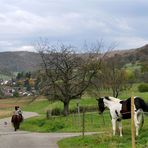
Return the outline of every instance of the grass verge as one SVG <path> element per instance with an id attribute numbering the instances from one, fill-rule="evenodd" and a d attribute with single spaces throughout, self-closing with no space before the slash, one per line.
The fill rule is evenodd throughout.
<path id="1" fill-rule="evenodd" d="M 130 130 L 126 131 L 124 136 L 122 137 L 116 136 L 112 136 L 112 134 L 110 133 L 104 134 L 100 134 L 85 136 L 83 139 L 82 136 L 76 137 L 68 138 L 61 140 L 58 142 L 59 148 L 77 148 L 75 147 L 84 148 L 130 148 L 132 147 L 131 142 L 131 141 Z M 136 147 L 139 148 L 147 148 L 148 146 L 148 139 L 147 134 L 144 130 L 136 140 Z"/>
<path id="2" fill-rule="evenodd" d="M 81 132 L 82 130 L 82 115 L 81 113 L 79 117 L 78 114 L 72 114 L 67 117 L 61 116 L 50 117 L 52 118 L 48 119 L 43 115 L 41 116 L 28 119 L 26 119 L 24 123 L 21 124 L 21 129 L 24 130 L 32 131 L 45 132 Z M 106 118 L 106 121 L 103 120 L 102 116 L 99 116 L 97 112 L 93 112 L 95 113 L 86 113 L 85 116 L 85 131 L 107 131 L 106 126 L 111 127 L 111 126 L 110 118 L 108 113 L 107 111 L 104 115 L 104 118 Z"/>

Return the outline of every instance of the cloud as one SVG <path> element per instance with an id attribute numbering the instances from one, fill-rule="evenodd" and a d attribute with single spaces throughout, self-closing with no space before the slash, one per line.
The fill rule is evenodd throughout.
<path id="1" fill-rule="evenodd" d="M 76 1 L 70 0 L 30 0 L 0 0 L 0 30 L 1 34 L 0 39 L 0 51 L 13 49 L 20 50 L 31 50 L 31 42 L 35 40 L 40 37 L 44 37 L 48 38 L 52 42 L 62 41 L 66 43 L 75 44 L 79 46 L 86 40 L 90 41 L 94 41 L 102 38 L 106 41 L 111 43 L 115 41 L 120 43 L 118 48 L 129 48 L 144 44 L 147 42 L 148 38 L 147 31 L 146 33 L 148 23 L 146 21 L 148 18 L 148 2 L 143 0 L 130 0 L 132 1 L 124 0 L 119 1 L 117 0 L 80 0 L 82 1 L 74 0 Z M 134 39 L 136 41 L 134 44 Z"/>
<path id="2" fill-rule="evenodd" d="M 18 47 L 12 50 L 16 51 L 25 51 L 36 52 L 36 51 L 33 46 L 29 45 L 27 45 L 25 46 Z"/>
<path id="3" fill-rule="evenodd" d="M 129 49 L 141 47 L 146 44 L 148 43 L 148 40 L 146 40 L 142 38 L 133 36 L 129 36 L 127 37 L 123 36 L 123 37 L 114 38 L 114 40 L 118 40 L 118 43 L 121 48 L 122 46 L 122 49 Z M 118 48 L 117 46 L 116 48 Z"/>

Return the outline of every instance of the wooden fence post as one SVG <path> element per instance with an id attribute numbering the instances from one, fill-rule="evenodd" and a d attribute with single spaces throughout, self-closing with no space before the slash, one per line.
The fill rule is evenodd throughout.
<path id="1" fill-rule="evenodd" d="M 83 108 L 82 123 L 82 136 L 84 139 L 85 129 L 85 109 Z"/>
<path id="2" fill-rule="evenodd" d="M 131 101 L 131 128 L 132 142 L 132 148 L 135 148 L 135 131 L 134 118 L 134 98 L 132 94 Z"/>
<path id="3" fill-rule="evenodd" d="M 75 117 L 73 112 L 72 115 L 72 127 L 75 127 Z"/>
<path id="4" fill-rule="evenodd" d="M 80 109 L 79 102 L 77 102 L 77 106 L 78 118 L 78 127 L 80 127 Z"/>

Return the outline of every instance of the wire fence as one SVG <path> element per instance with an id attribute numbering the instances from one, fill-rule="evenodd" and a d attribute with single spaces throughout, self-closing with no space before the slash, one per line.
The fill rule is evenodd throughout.
<path id="1" fill-rule="evenodd" d="M 52 116 L 48 119 L 58 121 L 63 124 L 64 124 L 65 127 L 72 132 L 80 132 L 82 133 L 82 137 L 84 137 L 87 131 L 95 132 L 104 133 L 108 135 L 112 135 L 112 127 L 111 118 L 109 110 L 105 111 L 104 112 L 104 113 L 100 115 L 99 116 L 98 111 L 94 112 L 85 112 L 85 109 L 83 112 L 73 113 L 66 117 L 61 116 L 63 115 L 57 116 Z M 123 124 L 123 136 L 127 135 L 126 134 L 130 135 L 131 125 L 131 120 L 122 120 Z M 147 119 L 148 112 L 143 112 L 145 116 L 145 121 L 148 122 L 148 117 Z M 124 143 L 120 143 L 115 147 L 121 147 L 125 145 Z M 136 143 L 137 145 L 139 141 L 136 138 Z M 127 112 L 123 114 L 128 114 L 132 112 Z M 119 136 L 119 132 L 117 128 L 117 133 Z M 140 133 L 141 133 L 143 129 L 142 129 Z M 148 145 L 147 147 L 144 148 L 148 148 Z M 127 131 L 128 128 L 128 133 Z M 148 141 L 148 138 L 147 139 Z"/>
<path id="2" fill-rule="evenodd" d="M 60 116 L 50 116 L 50 117 L 48 116 L 49 119 L 52 120 L 58 121 L 64 124 L 66 125 L 64 126 L 70 127 L 68 128 L 72 130 L 70 131 L 76 131 L 81 132 L 82 130 L 82 126 L 84 121 L 85 131 L 83 132 L 91 131 L 91 128 L 93 132 L 94 131 L 99 130 L 99 128 L 107 126 L 111 126 L 110 117 L 109 112 L 108 111 L 103 114 L 104 115 L 99 115 L 98 112 L 85 112 L 77 113 L 73 113 L 66 117 L 63 117 L 62 113 Z"/>
<path id="3" fill-rule="evenodd" d="M 67 122 L 68 126 L 72 125 L 70 126 L 74 129 L 75 128 L 80 130 L 78 131 L 81 131 L 83 122 L 84 119 L 85 125 L 85 131 L 86 131 L 90 130 L 91 126 L 93 131 L 94 127 L 98 128 L 99 130 L 99 128 L 108 126 L 112 127 L 110 114 L 109 110 L 105 111 L 104 112 L 104 113 L 100 115 L 98 112 L 99 111 L 93 112 L 85 112 L 85 109 L 84 111 L 80 113 L 81 112 L 77 113 L 73 113 L 68 116 L 63 118 L 63 115 L 62 114 L 58 116 L 54 116 L 48 115 L 47 118 L 53 120 L 59 120 L 57 121 L 65 120 L 65 125 Z M 145 118 L 148 114 L 148 112 L 142 112 L 146 115 Z M 121 113 L 124 114 L 128 114 L 132 112 L 127 112 L 125 113 Z"/>
<path id="4" fill-rule="evenodd" d="M 51 116 L 47 115 L 48 119 L 52 120 L 56 120 L 60 122 L 66 124 L 64 125 L 68 127 L 72 130 L 70 131 L 76 131 L 74 130 L 81 132 L 83 128 L 83 126 L 85 126 L 84 129 L 85 128 L 84 132 L 91 131 L 106 131 L 106 126 L 107 127 L 110 127 L 111 132 L 112 131 L 112 127 L 111 118 L 109 110 L 105 111 L 104 112 L 104 113 L 100 115 L 99 116 L 98 111 L 94 112 L 85 112 L 85 111 L 77 113 L 73 113 L 66 117 L 62 117 L 64 116 L 62 114 L 58 116 Z M 125 120 L 127 121 L 122 120 L 122 121 L 127 123 L 124 123 L 129 125 L 130 121 L 131 120 Z M 147 117 L 148 113 L 148 112 L 143 112 Z M 132 112 L 125 112 L 127 113 L 122 113 L 124 114 L 128 114 Z M 107 128 L 108 129 L 110 128 Z"/>

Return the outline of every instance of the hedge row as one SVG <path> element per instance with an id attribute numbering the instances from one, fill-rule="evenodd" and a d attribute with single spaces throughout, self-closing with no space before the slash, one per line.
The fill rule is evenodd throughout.
<path id="1" fill-rule="evenodd" d="M 143 83 L 139 85 L 138 88 L 139 92 L 148 92 L 148 83 Z"/>
<path id="2" fill-rule="evenodd" d="M 47 117 L 52 116 L 56 116 L 63 115 L 64 114 L 64 110 L 59 108 L 55 108 L 51 110 L 47 110 Z M 83 111 L 84 110 L 87 112 L 91 112 L 99 110 L 98 109 L 98 107 L 96 106 L 80 106 L 79 108 L 81 114 Z M 78 113 L 78 108 L 73 108 L 75 109 L 69 109 L 69 114 Z"/>

